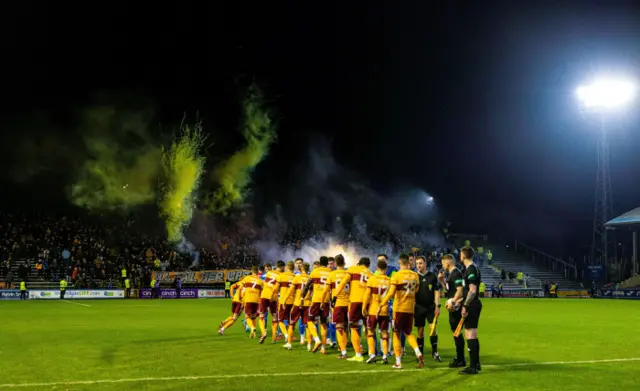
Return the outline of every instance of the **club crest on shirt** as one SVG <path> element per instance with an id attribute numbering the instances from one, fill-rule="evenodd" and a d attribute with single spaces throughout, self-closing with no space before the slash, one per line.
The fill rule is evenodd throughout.
<path id="1" fill-rule="evenodd" d="M 432 290 L 432 284 L 429 284 L 428 287 L 429 290 Z"/>

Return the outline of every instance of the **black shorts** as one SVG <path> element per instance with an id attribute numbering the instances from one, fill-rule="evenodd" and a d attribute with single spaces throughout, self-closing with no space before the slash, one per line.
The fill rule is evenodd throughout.
<path id="1" fill-rule="evenodd" d="M 449 312 L 449 322 L 452 333 L 453 331 L 454 333 L 459 323 L 462 318 L 461 309 L 457 311 Z"/>
<path id="2" fill-rule="evenodd" d="M 420 328 L 426 327 L 426 324 L 432 324 L 435 318 L 435 307 L 431 307 L 427 308 L 416 306 L 415 309 L 414 326 Z"/>
<path id="3" fill-rule="evenodd" d="M 482 308 L 481 302 L 477 302 L 479 303 L 468 307 L 467 311 L 468 311 L 467 317 L 466 317 L 464 325 L 465 329 L 474 329 L 478 328 L 478 325 Z"/>

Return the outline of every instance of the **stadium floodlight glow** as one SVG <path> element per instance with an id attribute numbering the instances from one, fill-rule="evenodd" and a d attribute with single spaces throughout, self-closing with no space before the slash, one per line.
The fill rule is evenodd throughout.
<path id="1" fill-rule="evenodd" d="M 636 87 L 632 81 L 621 79 L 599 79 L 590 84 L 581 86 L 577 89 L 576 93 L 579 99 L 586 109 L 610 109 L 617 108 L 629 103 L 635 98 L 636 92 Z"/>

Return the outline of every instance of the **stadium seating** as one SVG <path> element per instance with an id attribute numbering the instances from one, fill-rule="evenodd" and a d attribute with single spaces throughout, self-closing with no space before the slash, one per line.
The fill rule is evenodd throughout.
<path id="1" fill-rule="evenodd" d="M 640 275 L 636 275 L 624 281 L 620 284 L 620 288 L 633 288 L 640 287 Z"/>
<path id="2" fill-rule="evenodd" d="M 541 265 L 533 263 L 529 257 L 523 254 L 516 253 L 513 248 L 507 247 L 503 245 L 497 245 L 487 244 L 484 248 L 490 248 L 493 253 L 493 265 L 506 270 L 525 273 L 544 284 L 545 281 L 553 281 L 559 284 L 560 289 L 581 289 L 580 284 L 571 280 L 564 278 L 561 272 L 545 269 Z"/>

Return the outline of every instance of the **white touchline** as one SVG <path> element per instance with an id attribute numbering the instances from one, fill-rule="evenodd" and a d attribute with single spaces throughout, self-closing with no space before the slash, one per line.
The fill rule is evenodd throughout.
<path id="1" fill-rule="evenodd" d="M 273 377 L 304 376 L 341 375 L 379 373 L 385 373 L 390 374 L 422 371 L 426 373 L 435 370 L 446 370 L 454 372 L 450 368 L 438 367 L 439 368 L 408 369 L 404 369 L 400 371 L 392 371 L 391 369 L 379 370 L 332 371 L 320 372 L 274 373 L 237 374 L 215 375 L 187 376 L 157 377 L 133 378 L 71 381 L 61 382 L 26 383 L 0 384 L 0 388 L 50 387 L 72 385 L 85 385 L 115 383 L 148 382 L 189 380 L 204 380 Z M 574 365 L 625 362 L 640 361 L 640 357 L 636 358 L 627 358 L 573 361 L 534 362 L 526 363 L 502 364 L 494 364 L 482 365 L 483 369 L 488 368 L 500 368 L 530 366 L 561 365 Z"/>
<path id="2" fill-rule="evenodd" d="M 79 303 L 71 301 L 63 300 L 59 300 L 66 303 L 74 304 L 87 307 L 91 307 L 90 305 L 86 304 Z"/>

